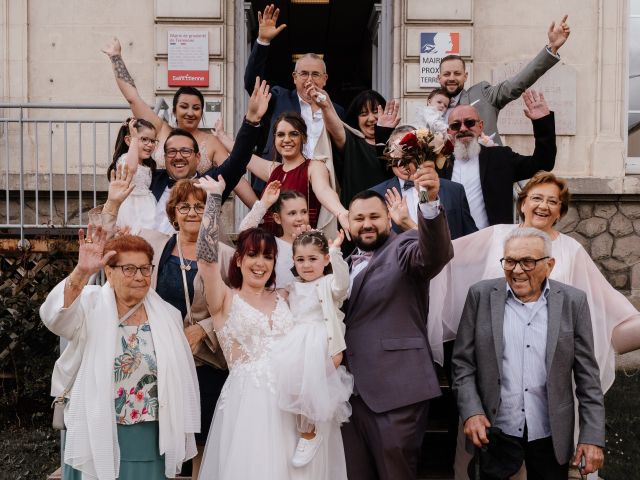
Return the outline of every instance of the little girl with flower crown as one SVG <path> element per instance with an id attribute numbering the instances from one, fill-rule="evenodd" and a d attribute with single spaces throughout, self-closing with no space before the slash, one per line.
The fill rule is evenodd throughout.
<path id="1" fill-rule="evenodd" d="M 296 414 L 298 430 L 301 435 L 292 460 L 293 467 L 302 467 L 310 462 L 323 442 L 323 433 L 334 430 L 351 415 L 351 407 L 348 401 L 353 389 L 353 378 L 340 363 L 345 349 L 343 314 L 339 308 L 346 298 L 349 285 L 348 264 L 343 260 L 340 247 L 344 238 L 344 232 L 340 231 L 338 237 L 330 244 L 322 232 L 317 230 L 308 230 L 297 236 L 293 242 L 294 272 L 296 279 L 287 289 L 290 308 L 297 323 L 282 341 L 281 347 L 274 352 L 277 376 L 276 390 L 280 408 Z"/>

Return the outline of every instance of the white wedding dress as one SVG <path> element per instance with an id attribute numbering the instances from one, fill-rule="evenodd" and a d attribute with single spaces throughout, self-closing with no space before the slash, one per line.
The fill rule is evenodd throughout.
<path id="1" fill-rule="evenodd" d="M 340 448 L 338 464 L 343 463 L 337 470 L 344 470 L 344 457 L 339 427 L 320 432 L 326 436 L 322 446 L 310 464 L 303 468 L 295 468 L 290 465 L 298 440 L 295 415 L 279 409 L 273 358 L 273 350 L 279 342 L 294 327 L 294 320 L 285 300 L 279 297 L 270 317 L 254 308 L 235 293 L 227 321 L 217 334 L 229 366 L 230 373 L 219 398 L 206 445 L 199 480 L 231 480 L 250 479 L 273 480 L 321 480 L 346 479 L 346 474 L 337 476 L 333 462 L 336 445 Z"/>

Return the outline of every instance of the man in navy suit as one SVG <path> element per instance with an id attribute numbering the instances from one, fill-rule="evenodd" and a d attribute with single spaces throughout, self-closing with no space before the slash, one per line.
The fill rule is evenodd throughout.
<path id="1" fill-rule="evenodd" d="M 166 212 L 166 206 L 170 190 L 177 180 L 198 177 L 197 167 L 201 154 L 196 140 L 190 132 L 182 129 L 174 129 L 167 137 L 163 147 L 166 161 L 166 170 L 157 169 L 153 174 L 150 188 L 157 201 L 156 214 L 154 229 L 167 234 L 176 233 L 169 221 Z M 223 203 L 245 173 L 260 131 L 261 120 L 268 107 L 269 96 L 269 88 L 264 81 L 260 84 L 258 79 L 254 78 L 254 85 L 245 118 L 241 127 L 238 132 L 234 146 L 228 158 L 219 166 L 214 166 L 204 174 L 216 178 L 222 174 L 226 184 L 222 197 Z"/>
<path id="2" fill-rule="evenodd" d="M 439 195 L 440 204 L 444 207 L 452 240 L 474 232 L 478 230 L 471 215 L 464 188 L 461 184 L 441 178 Z M 393 230 L 398 233 L 411 228 L 417 228 L 416 206 L 418 205 L 418 191 L 411 177 L 415 172 L 415 166 L 404 168 L 392 166 L 394 177 L 375 186 L 370 189 L 384 197 L 388 190 L 396 189 L 402 200 L 407 206 L 407 210 L 410 216 L 404 219 L 401 226 L 394 222 L 392 226 Z M 400 126 L 394 130 L 390 137 L 389 142 L 397 141 L 408 132 L 415 129 L 410 126 Z M 396 204 L 389 207 L 393 210 Z"/>
<path id="3" fill-rule="evenodd" d="M 305 157 L 311 158 L 318 140 L 324 129 L 324 121 L 321 109 L 308 97 L 307 90 L 313 86 L 323 90 L 328 80 L 325 63 L 319 55 L 308 53 L 297 60 L 292 76 L 296 88 L 291 90 L 278 86 L 274 86 L 271 91 L 272 97 L 267 115 L 270 115 L 268 136 L 266 143 L 259 154 L 265 159 L 272 159 L 274 154 L 272 149 L 273 141 L 273 125 L 280 114 L 289 111 L 295 111 L 301 115 L 307 126 L 308 139 L 303 151 Z M 271 41 L 285 28 L 286 23 L 276 27 L 277 20 L 280 12 L 272 4 L 267 6 L 263 12 L 258 12 L 259 31 L 257 40 L 254 44 L 245 72 L 245 88 L 250 94 L 256 75 L 264 79 L 269 50 Z M 344 108 L 334 103 L 334 107 L 341 119 L 344 115 Z"/>

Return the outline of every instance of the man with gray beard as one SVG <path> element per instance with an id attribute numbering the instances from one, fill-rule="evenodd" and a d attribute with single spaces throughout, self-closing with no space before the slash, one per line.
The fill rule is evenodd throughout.
<path id="1" fill-rule="evenodd" d="M 476 225 L 480 229 L 496 224 L 513 223 L 513 182 L 528 179 L 540 170 L 550 171 L 554 168 L 556 152 L 554 114 L 550 111 L 542 93 L 527 90 L 523 95 L 525 106 L 525 115 L 532 121 L 536 148 L 531 156 L 520 155 L 508 147 L 498 146 L 486 147 L 479 144 L 478 139 L 483 131 L 484 125 L 476 109 L 469 105 L 458 105 L 448 117 L 449 134 L 454 142 L 454 152 L 438 173 L 440 177 L 460 183 L 464 186 L 471 213 Z"/>

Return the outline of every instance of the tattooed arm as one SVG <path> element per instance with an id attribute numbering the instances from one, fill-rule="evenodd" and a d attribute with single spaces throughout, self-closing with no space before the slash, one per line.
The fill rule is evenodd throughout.
<path id="1" fill-rule="evenodd" d="M 219 245 L 220 214 L 222 201 L 222 193 L 225 187 L 224 179 L 220 175 L 217 182 L 208 176 L 199 179 L 195 185 L 207 192 L 207 199 L 205 211 L 202 220 L 196 247 L 196 252 L 199 273 L 202 278 L 205 290 L 205 295 L 209 312 L 214 318 L 225 310 L 225 305 L 231 298 L 231 290 L 227 287 L 222 278 L 218 261 Z"/>
<path id="2" fill-rule="evenodd" d="M 117 85 L 123 95 L 130 105 L 134 116 L 137 118 L 141 118 L 151 122 L 159 133 L 165 124 L 140 96 L 136 87 L 134 81 L 125 64 L 121 55 L 121 46 L 119 40 L 114 37 L 102 50 L 111 60 L 113 70 Z"/>

